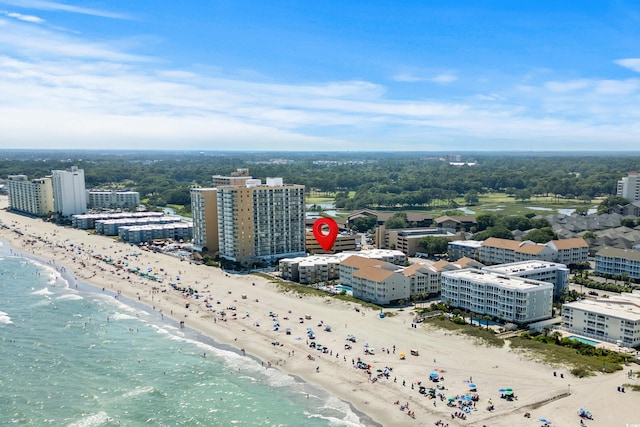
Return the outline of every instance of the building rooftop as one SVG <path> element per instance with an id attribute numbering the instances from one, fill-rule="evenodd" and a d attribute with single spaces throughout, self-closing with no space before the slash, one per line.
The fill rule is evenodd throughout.
<path id="1" fill-rule="evenodd" d="M 382 268 L 379 268 L 382 266 L 364 266 L 357 271 L 353 273 L 353 277 L 361 278 L 375 282 L 380 282 L 385 280 L 391 276 L 395 273 L 395 271 Z"/>
<path id="2" fill-rule="evenodd" d="M 491 271 L 498 272 L 505 274 L 515 274 L 520 272 L 544 269 L 553 269 L 562 268 L 567 269 L 566 265 L 557 263 L 535 260 L 528 260 L 526 261 L 522 261 L 511 263 L 494 265 L 486 268 Z"/>
<path id="3" fill-rule="evenodd" d="M 572 308 L 587 311 L 606 316 L 614 317 L 630 321 L 636 322 L 640 321 L 640 298 L 622 296 L 618 296 L 607 299 L 599 299 L 595 300 L 589 299 L 585 299 L 564 304 L 562 308 Z"/>
<path id="4" fill-rule="evenodd" d="M 640 261 L 640 251 L 632 249 L 626 249 L 612 248 L 608 247 L 598 251 L 596 255 L 599 256 L 613 258 L 617 258 L 634 261 Z"/>
<path id="5" fill-rule="evenodd" d="M 457 271 L 444 272 L 442 276 L 453 276 L 466 278 L 473 282 L 501 286 L 507 288 L 518 288 L 523 290 L 542 287 L 554 288 L 552 284 L 530 279 L 525 279 L 514 276 L 507 276 L 491 272 L 474 269 L 462 269 Z"/>

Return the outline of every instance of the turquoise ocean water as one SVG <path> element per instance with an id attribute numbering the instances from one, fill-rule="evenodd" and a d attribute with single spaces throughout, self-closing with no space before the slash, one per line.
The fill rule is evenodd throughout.
<path id="1" fill-rule="evenodd" d="M 259 362 L 215 343 L 194 331 L 179 328 L 173 321 L 159 319 L 156 314 L 133 302 L 127 303 L 92 287 L 81 284 L 72 286 L 50 265 L 6 254 L 0 256 L 0 425 L 65 426 L 287 426 L 350 426 L 373 425 L 370 419 L 354 412 L 348 404 L 307 383 L 273 369 L 264 369 Z"/>

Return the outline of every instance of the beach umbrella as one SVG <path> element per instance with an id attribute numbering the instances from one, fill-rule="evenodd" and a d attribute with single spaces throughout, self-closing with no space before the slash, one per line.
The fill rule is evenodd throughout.
<path id="1" fill-rule="evenodd" d="M 464 395 L 462 398 L 462 400 L 469 401 L 473 400 L 471 399 L 473 398 L 469 395 Z"/>
<path id="2" fill-rule="evenodd" d="M 502 388 L 498 390 L 498 392 L 503 393 L 507 390 L 504 388 Z"/>
<path id="3" fill-rule="evenodd" d="M 513 395 L 513 391 L 512 390 L 508 390 L 503 393 L 508 396 L 509 396 Z"/>
<path id="4" fill-rule="evenodd" d="M 475 389 L 477 388 L 476 384 L 472 383 L 469 383 L 468 386 L 470 389 Z"/>
<path id="5" fill-rule="evenodd" d="M 540 418 L 539 421 L 545 424 L 552 424 L 552 422 L 551 421 L 546 419 L 547 418 Z"/>
<path id="6" fill-rule="evenodd" d="M 448 401 L 451 402 L 455 401 L 455 398 L 451 397 L 450 398 L 449 396 Z"/>
<path id="7" fill-rule="evenodd" d="M 508 392 L 511 391 L 512 393 L 513 389 L 511 388 L 507 388 L 504 390 Z"/>

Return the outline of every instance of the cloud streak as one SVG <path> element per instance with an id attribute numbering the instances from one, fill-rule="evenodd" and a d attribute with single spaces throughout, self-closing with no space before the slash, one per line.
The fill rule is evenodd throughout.
<path id="1" fill-rule="evenodd" d="M 129 15 L 97 9 L 81 7 L 58 2 L 43 0 L 0 0 L 0 4 L 4 4 L 17 7 L 47 11 L 56 11 L 101 17 L 115 19 L 130 19 Z"/>
<path id="2" fill-rule="evenodd" d="M 199 72 L 189 67 L 169 67 L 163 59 L 128 52 L 118 40 L 97 42 L 34 25 L 41 18 L 13 13 L 0 20 L 0 43 L 7 48 L 0 58 L 0 125 L 6 147 L 41 148 L 53 143 L 59 148 L 97 146 L 149 148 L 236 149 L 330 150 L 449 149 L 456 140 L 458 149 L 481 150 L 485 147 L 498 148 L 501 141 L 511 150 L 516 142 L 539 150 L 562 149 L 562 142 L 602 150 L 602 140 L 622 148 L 635 149 L 639 135 L 640 107 L 634 104 L 640 85 L 639 79 L 598 79 L 590 78 L 537 80 L 528 76 L 506 83 L 483 86 L 484 93 L 465 90 L 463 80 L 456 72 L 425 75 L 407 73 L 394 75 L 395 81 L 435 83 L 428 88 L 456 91 L 456 96 L 413 98 L 400 96 L 382 83 L 362 79 L 309 82 L 294 84 L 263 79 L 230 77 L 223 72 Z M 27 1 L 34 7 L 83 13 L 64 9 L 60 3 Z M 640 70 L 640 61 L 631 58 L 615 61 L 619 65 Z"/>

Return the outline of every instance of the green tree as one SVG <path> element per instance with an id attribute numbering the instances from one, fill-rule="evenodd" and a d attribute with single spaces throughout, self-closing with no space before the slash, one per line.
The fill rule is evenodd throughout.
<path id="1" fill-rule="evenodd" d="M 635 222 L 634 219 L 630 218 L 623 218 L 620 223 L 621 223 L 621 226 L 632 228 L 635 226 Z"/>
<path id="2" fill-rule="evenodd" d="M 384 223 L 386 229 L 397 229 L 406 228 L 408 225 L 406 213 L 402 212 L 397 212 L 390 218 Z"/>
<path id="3" fill-rule="evenodd" d="M 418 243 L 418 247 L 422 249 L 426 253 L 429 255 L 442 254 L 447 252 L 449 240 L 445 237 L 429 236 L 425 236 L 420 239 Z"/>
<path id="4" fill-rule="evenodd" d="M 479 196 L 477 191 L 475 190 L 470 190 L 464 195 L 465 202 L 467 205 L 472 206 L 478 204 L 479 200 Z"/>
<path id="5" fill-rule="evenodd" d="M 629 204 L 629 200 L 622 197 L 616 196 L 610 196 L 603 200 L 598 207 L 597 214 L 600 215 L 606 213 L 608 213 L 611 208 L 617 205 L 621 205 L 624 206 Z"/>
<path id="6" fill-rule="evenodd" d="M 526 234 L 525 240 L 529 240 L 536 243 L 546 243 L 557 238 L 557 236 L 550 227 L 545 227 L 541 229 L 535 229 Z"/>
<path id="7" fill-rule="evenodd" d="M 366 232 L 372 230 L 377 224 L 377 217 L 371 215 L 369 216 L 357 218 L 351 222 L 351 228 L 360 232 Z"/>
<path id="8" fill-rule="evenodd" d="M 528 190 L 523 189 L 521 190 L 516 190 L 514 194 L 514 198 L 517 200 L 521 200 L 523 204 L 525 200 L 529 200 L 531 197 L 531 192 Z"/>

